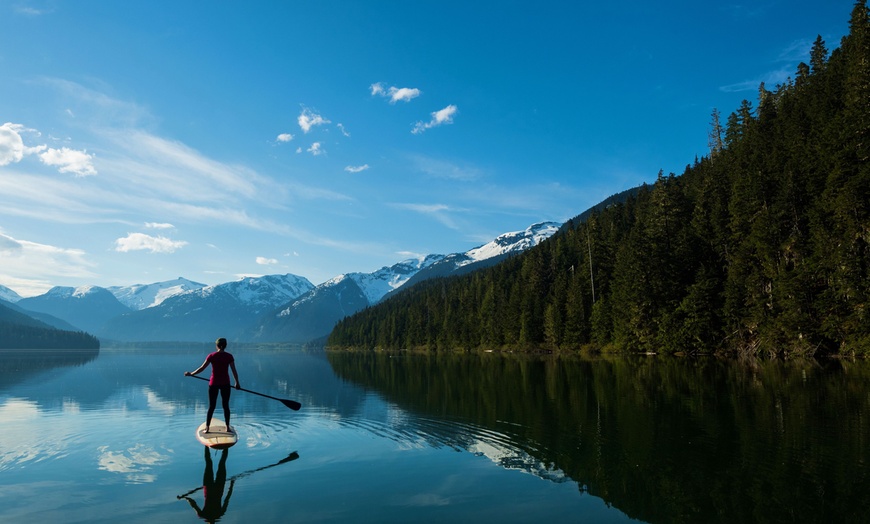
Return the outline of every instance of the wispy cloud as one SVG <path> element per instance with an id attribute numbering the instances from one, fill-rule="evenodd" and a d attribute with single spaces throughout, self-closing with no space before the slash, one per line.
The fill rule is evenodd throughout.
<path id="1" fill-rule="evenodd" d="M 412 130 L 412 134 L 419 134 L 429 129 L 453 123 L 453 117 L 457 114 L 458 110 L 457 106 L 451 104 L 440 110 L 431 113 L 431 118 L 429 122 L 417 122 Z"/>
<path id="2" fill-rule="evenodd" d="M 96 276 L 92 270 L 96 265 L 89 260 L 86 251 L 79 249 L 67 248 L 16 238 L 0 232 L 0 266 L 4 274 L 0 275 L 0 282 L 14 289 L 24 296 L 31 296 L 43 293 L 51 287 L 44 279 L 52 277 L 86 279 Z M 25 278 L 20 275 L 40 275 L 42 278 Z"/>
<path id="3" fill-rule="evenodd" d="M 26 156 L 35 154 L 43 164 L 57 168 L 60 173 L 72 173 L 78 176 L 86 176 L 98 174 L 93 164 L 94 157 L 85 151 L 63 147 L 59 149 L 52 148 L 45 144 L 33 146 L 26 146 L 21 133 L 27 132 L 40 136 L 37 130 L 29 129 L 22 125 L 8 122 L 0 126 L 0 166 L 21 162 Z"/>
<path id="4" fill-rule="evenodd" d="M 307 107 L 303 107 L 302 111 L 297 119 L 298 124 L 304 133 L 308 133 L 313 127 L 330 123 L 330 121 L 319 114 L 315 113 Z"/>
<path id="5" fill-rule="evenodd" d="M 152 253 L 172 253 L 188 244 L 186 241 L 175 241 L 162 236 L 152 236 L 141 233 L 130 233 L 125 237 L 120 238 L 115 241 L 115 250 L 119 252 L 141 251 L 149 251 Z"/>
<path id="6" fill-rule="evenodd" d="M 19 5 L 14 7 L 14 12 L 22 15 L 34 17 L 45 15 L 53 12 L 53 10 L 47 9 L 40 9 L 30 6 Z"/>
<path id="7" fill-rule="evenodd" d="M 753 79 L 719 87 L 720 91 L 731 93 L 757 91 L 763 81 L 767 89 L 773 89 L 776 85 L 784 84 L 793 73 L 792 69 L 781 68 L 774 70 L 768 71 L 761 76 Z"/>
<path id="8" fill-rule="evenodd" d="M 164 223 L 146 222 L 144 227 L 151 229 L 174 229 L 175 225 L 168 223 Z"/>
<path id="9" fill-rule="evenodd" d="M 814 40 L 800 39 L 792 42 L 781 50 L 778 56 L 773 62 L 779 66 L 752 79 L 720 87 L 720 91 L 731 93 L 757 91 L 762 82 L 766 85 L 767 89 L 771 89 L 778 85 L 785 84 L 789 78 L 795 76 L 798 62 L 808 62 Z"/>
<path id="10" fill-rule="evenodd" d="M 451 162 L 420 155 L 415 155 L 410 158 L 416 169 L 431 177 L 463 181 L 472 181 L 480 179 L 483 175 L 481 170 L 472 166 L 461 166 Z"/>
<path id="11" fill-rule="evenodd" d="M 371 167 L 367 164 L 363 164 L 365 165 L 355 166 L 351 166 L 349 165 L 344 168 L 345 171 L 351 173 L 359 173 L 363 171 L 367 170 Z"/>
<path id="12" fill-rule="evenodd" d="M 315 142 L 311 144 L 311 145 L 306 151 L 310 153 L 314 156 L 318 156 L 324 154 L 325 152 L 322 148 L 322 144 L 319 142 Z"/>
<path id="13" fill-rule="evenodd" d="M 383 83 L 378 82 L 371 85 L 370 88 L 372 96 L 381 96 L 389 99 L 389 103 L 394 104 L 400 101 L 408 102 L 413 99 L 421 95 L 421 91 L 417 88 L 409 88 L 405 87 L 401 88 L 394 87 L 385 88 Z"/>
<path id="14" fill-rule="evenodd" d="M 460 228 L 454 219 L 450 214 L 459 211 L 445 204 L 426 204 L 404 203 L 393 204 L 394 208 L 409 210 L 432 218 L 450 229 L 459 230 Z"/>
<path id="15" fill-rule="evenodd" d="M 278 260 L 273 258 L 268 258 L 259 256 L 255 259 L 257 264 L 262 265 L 274 265 L 278 263 Z"/>

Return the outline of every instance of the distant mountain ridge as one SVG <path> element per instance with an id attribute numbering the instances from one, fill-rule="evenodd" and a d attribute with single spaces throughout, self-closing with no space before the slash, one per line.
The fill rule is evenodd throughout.
<path id="1" fill-rule="evenodd" d="M 102 326 L 108 319 L 130 312 L 130 308 L 124 305 L 110 292 L 105 288 L 87 285 L 78 287 L 55 286 L 43 295 L 24 298 L 18 301 L 16 305 L 26 310 L 48 314 L 68 322 L 80 330 L 93 334 L 98 334 Z"/>
<path id="2" fill-rule="evenodd" d="M 221 336 L 238 340 L 251 324 L 268 311 L 299 296 L 314 287 L 306 278 L 290 274 L 259 277 L 246 277 L 236 281 L 195 289 L 168 297 L 159 304 L 109 319 L 97 334 L 110 339 L 122 341 L 198 341 L 214 339 Z"/>
<path id="3" fill-rule="evenodd" d="M 55 287 L 44 295 L 20 299 L 18 305 L 25 310 L 50 315 L 104 339 L 122 342 L 185 342 L 209 340 L 223 336 L 239 342 L 263 342 L 304 343 L 324 338 L 339 320 L 377 303 L 397 290 L 425 279 L 465 272 L 494 263 L 512 254 L 524 251 L 548 238 L 559 229 L 560 223 L 544 222 L 519 231 L 502 234 L 490 242 L 464 252 L 446 255 L 434 254 L 410 258 L 370 273 L 355 272 L 339 275 L 317 286 L 306 279 L 292 274 L 242 278 L 236 281 L 208 286 L 182 278 L 157 283 L 103 288 L 95 286 Z"/>
<path id="4" fill-rule="evenodd" d="M 194 282 L 180 277 L 174 280 L 148 284 L 138 284 L 131 286 L 114 286 L 107 288 L 121 303 L 134 310 L 139 310 L 158 305 L 168 298 L 186 292 L 206 288 L 205 284 Z"/>
<path id="5" fill-rule="evenodd" d="M 19 301 L 22 297 L 18 293 L 11 289 L 5 286 L 0 285 L 0 300 L 2 300 L 11 303 L 15 303 Z"/>
<path id="6" fill-rule="evenodd" d="M 318 286 L 305 295 L 265 317 L 247 336 L 254 341 L 272 342 L 283 341 L 301 343 L 325 337 L 339 320 L 379 302 L 394 291 L 426 279 L 469 271 L 486 264 L 493 264 L 504 257 L 527 250 L 553 235 L 561 225 L 554 222 L 543 222 L 529 227 L 522 231 L 506 233 L 487 243 L 462 253 L 446 255 L 434 254 L 406 260 L 371 273 L 351 273 L 336 277 Z"/>

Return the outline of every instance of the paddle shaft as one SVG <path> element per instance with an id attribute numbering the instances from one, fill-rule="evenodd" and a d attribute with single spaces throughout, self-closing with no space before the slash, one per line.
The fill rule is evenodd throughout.
<path id="1" fill-rule="evenodd" d="M 276 400 L 283 403 L 287 407 L 293 410 L 298 410 L 301 408 L 301 404 L 296 401 L 287 399 L 283 399 L 265 394 L 243 388 L 235 388 L 237 389 L 260 396 L 271 399 Z M 200 380 L 209 381 L 209 379 L 202 377 L 194 375 L 186 375 Z"/>

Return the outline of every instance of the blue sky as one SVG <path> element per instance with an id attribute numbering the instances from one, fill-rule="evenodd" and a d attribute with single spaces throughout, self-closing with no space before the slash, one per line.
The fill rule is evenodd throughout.
<path id="1" fill-rule="evenodd" d="M 707 133 L 713 107 L 728 115 L 745 99 L 755 102 L 760 81 L 771 87 L 792 76 L 819 34 L 833 50 L 847 31 L 852 0 L 756 0 L 739 3 L 686 1 L 561 2 L 461 1 L 279 1 L 269 2 L 0 0 L 0 283 L 28 297 L 56 285 L 133 285 L 182 277 L 212 285 L 250 275 L 293 273 L 318 284 L 343 272 L 369 272 L 415 255 L 460 252 L 541 221 L 565 221 L 612 194 L 655 179 L 659 170 L 678 173 L 707 151 Z"/>

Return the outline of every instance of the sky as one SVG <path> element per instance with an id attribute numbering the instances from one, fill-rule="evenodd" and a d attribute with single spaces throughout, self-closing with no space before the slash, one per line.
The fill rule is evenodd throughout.
<path id="1" fill-rule="evenodd" d="M 853 0 L 599 1 L 226 1 L 0 0 L 0 283 L 27 297 L 41 294 L 54 286 L 124 286 L 187 278 L 210 286 L 248 276 L 293 273 L 318 284 L 346 272 L 370 272 L 415 256 L 462 252 L 541 221 L 566 221 L 613 194 L 655 179 L 659 171 L 678 174 L 709 151 L 707 137 L 714 108 L 727 117 L 745 98 L 755 105 L 761 81 L 770 89 L 792 77 L 818 34 L 833 51 L 847 32 Z"/>

